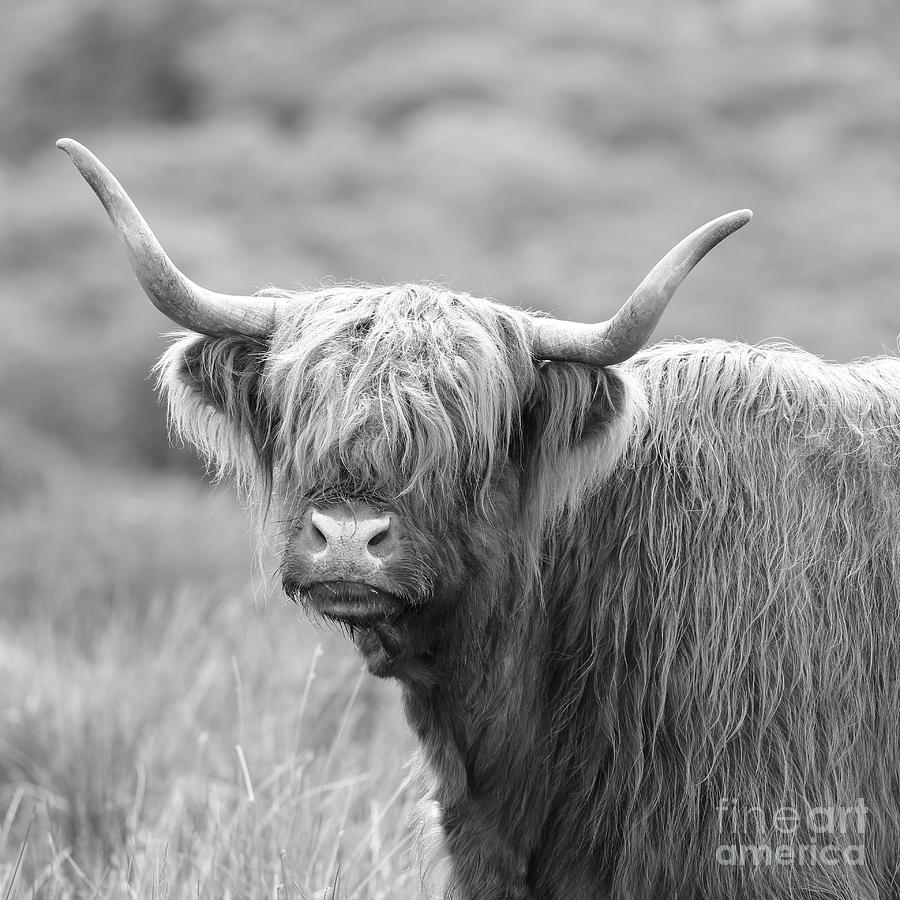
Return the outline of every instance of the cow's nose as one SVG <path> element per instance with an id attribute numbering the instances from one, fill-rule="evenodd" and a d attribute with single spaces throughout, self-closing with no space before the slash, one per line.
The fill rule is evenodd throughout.
<path id="1" fill-rule="evenodd" d="M 395 550 L 398 542 L 397 528 L 392 516 L 377 512 L 366 506 L 354 504 L 353 508 L 345 505 L 324 509 L 314 508 L 309 511 L 299 535 L 299 548 L 320 563 L 331 563 L 366 569 L 380 567 Z"/>

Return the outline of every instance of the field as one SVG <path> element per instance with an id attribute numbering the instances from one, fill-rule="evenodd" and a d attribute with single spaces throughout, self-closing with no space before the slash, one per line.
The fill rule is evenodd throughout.
<path id="1" fill-rule="evenodd" d="M 0 314 L 0 749 L 0 898 L 319 898 L 414 898 L 441 875 L 413 813 L 421 793 L 408 768 L 413 749 L 394 686 L 363 677 L 352 648 L 279 597 L 274 561 L 225 486 L 211 486 L 189 451 L 170 447 L 147 374 L 166 341 L 168 325 L 139 293 L 103 212 L 53 141 L 66 134 L 90 146 L 119 175 L 178 264 L 196 280 L 223 291 L 337 281 L 439 280 L 471 292 L 584 320 L 607 317 L 664 251 L 700 223 L 732 208 L 754 207 L 755 221 L 710 256 L 681 289 L 658 330 L 659 337 L 782 338 L 837 360 L 895 351 L 900 322 L 900 13 L 885 0 L 760 2 L 602 5 L 463 2 L 438 10 L 391 1 L 381 4 L 195 3 L 105 4 L 97 0 L 14 5 L 0 2 Z"/>
<path id="2" fill-rule="evenodd" d="M 412 793 L 405 782 L 409 748 L 391 691 L 362 678 L 341 640 L 305 625 L 287 604 L 267 596 L 252 568 L 243 516 L 231 503 L 180 477 L 86 476 L 76 485 L 59 483 L 3 510 L 2 535 L 4 549 L 3 596 L 19 600 L 5 605 L 0 670 L 4 691 L 0 764 L 5 810 L 0 836 L 6 885 L 29 828 L 20 884 L 23 897 L 35 886 L 38 896 L 181 897 L 275 897 L 275 884 L 286 883 L 282 897 L 318 897 L 341 876 L 330 896 L 351 896 L 355 887 L 377 897 L 382 884 L 405 885 L 410 835 L 406 826 Z"/>

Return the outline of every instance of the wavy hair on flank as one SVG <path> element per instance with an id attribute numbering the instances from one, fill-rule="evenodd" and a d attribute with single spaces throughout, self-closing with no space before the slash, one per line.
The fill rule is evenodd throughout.
<path id="1" fill-rule="evenodd" d="M 900 360 L 884 358 L 837 366 L 787 345 L 754 346 L 711 340 L 693 344 L 662 343 L 640 353 L 627 367 L 647 397 L 648 411 L 607 484 L 585 512 L 595 529 L 596 562 L 585 563 L 579 586 L 550 600 L 603 642 L 584 651 L 597 664 L 590 679 L 558 678 L 565 689 L 549 706 L 556 711 L 588 708 L 610 743 L 594 757 L 582 750 L 580 776 L 568 784 L 571 820 L 594 823 L 582 839 L 601 854 L 615 896 L 852 897 L 896 896 L 900 874 L 900 811 L 895 768 L 900 745 L 900 631 L 897 626 L 900 543 Z M 861 796 L 870 808 L 864 835 L 854 828 L 826 838 L 842 846 L 864 842 L 867 866 L 744 868 L 717 864 L 712 851 L 720 844 L 754 845 L 763 840 L 748 809 L 764 809 L 768 823 L 777 809 L 847 806 Z M 730 809 L 720 820 L 715 809 L 723 797 L 738 804 L 738 826 L 733 829 Z M 555 728 L 561 752 L 572 730 L 561 718 Z M 780 843 L 816 843 L 804 827 Z"/>
<path id="2" fill-rule="evenodd" d="M 615 427 L 627 406 L 622 381 L 598 368 L 575 363 L 538 364 L 533 360 L 527 316 L 519 310 L 425 283 L 386 287 L 339 287 L 295 294 L 270 289 L 264 296 L 295 297 L 267 342 L 241 337 L 182 336 L 168 349 L 155 368 L 174 434 L 199 448 L 215 476 L 233 478 L 256 509 L 267 510 L 274 499 L 280 507 L 314 497 L 359 495 L 404 504 L 442 528 L 459 507 L 490 514 L 492 487 L 511 458 L 523 467 L 523 485 L 531 486 L 527 500 L 542 520 L 606 474 L 623 447 L 627 427 Z M 585 429 L 591 430 L 593 453 L 578 452 Z"/>

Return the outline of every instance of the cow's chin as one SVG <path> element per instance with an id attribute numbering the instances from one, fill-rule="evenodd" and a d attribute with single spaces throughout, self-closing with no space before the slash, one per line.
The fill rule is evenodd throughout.
<path id="1" fill-rule="evenodd" d="M 334 580 L 303 584 L 287 579 L 284 583 L 285 592 L 293 599 L 301 602 L 309 611 L 345 628 L 362 656 L 370 673 L 379 677 L 396 677 L 423 683 L 428 680 L 423 668 L 423 648 L 414 636 L 420 632 L 414 625 L 423 607 L 423 602 L 416 603 L 403 596 L 363 582 Z"/>
<path id="2" fill-rule="evenodd" d="M 357 630 L 354 634 L 354 641 L 365 662 L 367 668 L 371 674 L 383 678 L 397 676 L 405 667 L 403 662 L 407 654 L 404 626 L 384 622 Z"/>

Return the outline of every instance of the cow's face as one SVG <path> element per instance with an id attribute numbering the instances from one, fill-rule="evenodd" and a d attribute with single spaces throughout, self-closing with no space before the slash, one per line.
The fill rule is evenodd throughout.
<path id="1" fill-rule="evenodd" d="M 423 286 L 238 296 L 217 294 L 191 282 L 174 266 L 117 180 L 85 147 L 67 139 L 59 141 L 102 202 L 124 242 L 134 272 L 151 301 L 172 320 L 198 334 L 176 343 L 161 361 L 161 378 L 176 431 L 194 442 L 223 471 L 235 472 L 267 510 L 274 502 L 283 533 L 283 577 L 287 592 L 357 634 L 372 669 L 385 674 L 414 652 L 427 653 L 428 636 L 440 633 L 441 617 L 455 611 L 460 626 L 459 609 L 475 583 L 481 596 L 471 612 L 489 610 L 491 597 L 512 568 L 537 571 L 541 536 L 548 522 L 603 479 L 617 459 L 629 430 L 627 390 L 608 366 L 626 361 L 645 344 L 678 284 L 706 252 L 751 218 L 745 209 L 709 222 L 679 243 L 654 268 L 612 319 L 589 325 L 539 318 L 492 303 Z"/>
<path id="2" fill-rule="evenodd" d="M 443 616 L 464 601 L 476 581 L 482 589 L 528 555 L 528 543 L 573 495 L 608 472 L 624 441 L 627 402 L 623 382 L 607 368 L 533 360 L 526 315 L 508 307 L 421 284 L 392 288 L 338 289 L 300 296 L 267 341 L 189 337 L 174 345 L 163 360 L 162 379 L 175 425 L 224 468 L 233 467 L 243 479 L 263 488 L 281 537 L 283 589 L 315 613 L 347 626 L 363 649 L 372 670 L 384 674 L 396 667 L 416 631 L 418 645 L 426 622 L 434 632 Z"/>

